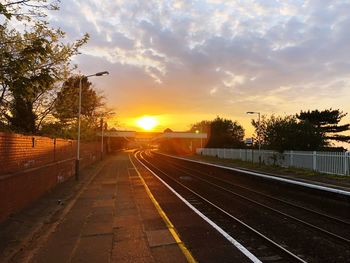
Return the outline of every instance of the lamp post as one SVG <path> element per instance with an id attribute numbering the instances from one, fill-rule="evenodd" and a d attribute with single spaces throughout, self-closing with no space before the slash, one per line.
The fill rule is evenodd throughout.
<path id="1" fill-rule="evenodd" d="M 260 112 L 249 111 L 245 113 L 250 114 L 257 114 L 258 116 L 258 134 L 257 132 L 258 140 L 258 144 L 259 160 L 259 164 L 261 164 L 261 147 L 260 132 Z"/>
<path id="2" fill-rule="evenodd" d="M 201 142 L 201 148 L 203 148 L 203 139 L 201 134 L 201 139 L 200 144 Z M 201 123 L 201 132 L 203 135 L 203 123 Z"/>
<path id="3" fill-rule="evenodd" d="M 199 134 L 200 138 L 200 146 L 202 149 L 202 137 L 201 136 L 203 135 L 201 135 L 199 130 L 196 130 L 195 133 L 198 134 Z"/>
<path id="4" fill-rule="evenodd" d="M 102 117 L 101 119 L 101 123 L 100 121 L 101 127 L 101 160 L 103 160 L 104 146 L 104 121 Z"/>
<path id="5" fill-rule="evenodd" d="M 99 72 L 91 75 L 85 76 L 81 76 L 79 80 L 79 96 L 78 115 L 78 125 L 77 152 L 76 163 L 75 170 L 76 168 L 75 175 L 75 179 L 78 180 L 79 180 L 80 159 L 80 144 L 81 126 L 81 108 L 82 90 L 82 80 L 83 78 L 87 78 L 95 76 L 100 76 L 107 75 L 110 73 L 107 71 L 102 71 L 104 72 Z"/>

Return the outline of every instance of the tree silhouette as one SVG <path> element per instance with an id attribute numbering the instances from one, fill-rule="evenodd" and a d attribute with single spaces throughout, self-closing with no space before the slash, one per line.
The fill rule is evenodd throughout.
<path id="1" fill-rule="evenodd" d="M 350 137 L 341 133 L 350 130 L 350 124 L 338 125 L 342 118 L 347 115 L 339 110 L 334 110 L 330 109 L 321 111 L 317 110 L 309 111 L 301 111 L 300 114 L 293 115 L 282 117 L 273 115 L 269 118 L 262 116 L 260 126 L 261 132 L 262 146 L 267 149 L 276 150 L 282 152 L 286 150 L 297 150 L 312 151 L 328 149 L 332 146 L 331 141 L 350 142 Z M 256 130 L 258 129 L 258 122 L 253 120 L 252 123 Z"/>
<path id="2" fill-rule="evenodd" d="M 39 129 L 44 119 L 50 113 L 54 101 L 56 84 L 65 79 L 72 68 L 70 65 L 71 57 L 78 54 L 78 49 L 88 40 L 88 35 L 72 44 L 69 43 L 65 44 L 61 42 L 65 34 L 59 29 L 51 29 L 47 24 L 43 23 L 37 23 L 30 29 L 21 34 L 15 31 L 0 27 L 1 36 L 13 42 L 10 46 L 6 44 L 0 46 L 1 63 L 0 74 L 0 122 L 8 123 L 12 130 L 22 132 L 35 134 Z"/>
<path id="3" fill-rule="evenodd" d="M 316 130 L 324 139 L 324 145 L 330 145 L 329 140 L 334 141 L 346 142 L 350 143 L 350 137 L 343 134 L 338 134 L 350 130 L 350 124 L 339 125 L 339 123 L 348 113 L 344 113 L 338 109 L 334 110 L 328 109 L 321 111 L 317 110 L 310 111 L 310 110 L 306 111 L 302 111 L 296 115 L 299 120 L 304 123 L 310 123 Z"/>
<path id="4" fill-rule="evenodd" d="M 56 118 L 56 122 L 45 123 L 40 131 L 43 134 L 58 137 L 71 138 L 75 138 L 77 133 L 78 102 L 79 96 L 79 88 L 80 80 L 82 77 L 82 85 L 81 124 L 81 138 L 84 140 L 90 140 L 95 138 L 97 130 L 101 131 L 101 118 L 108 118 L 111 113 L 106 110 L 104 101 L 102 96 L 97 94 L 97 92 L 93 89 L 91 84 L 86 77 L 77 75 L 69 78 L 63 84 L 60 90 L 57 94 L 57 97 L 53 106 L 52 115 Z"/>
<path id="5" fill-rule="evenodd" d="M 204 132 L 208 134 L 208 141 L 206 147 L 211 148 L 235 148 L 244 147 L 244 141 L 243 143 L 244 135 L 244 130 L 242 126 L 238 122 L 227 119 L 222 118 L 218 117 L 211 121 L 202 121 L 198 123 L 192 125 L 190 131 L 193 132 L 197 131 Z"/>
<path id="6" fill-rule="evenodd" d="M 324 145 L 324 139 L 321 134 L 317 133 L 316 129 L 308 122 L 299 122 L 297 118 L 293 115 L 284 117 L 272 115 L 269 119 L 265 116 L 262 116 L 260 124 L 261 138 L 263 148 L 267 149 L 276 150 L 280 152 L 287 150 L 320 150 Z M 257 121 L 253 120 L 252 123 L 257 131 L 259 125 Z"/>
<path id="7" fill-rule="evenodd" d="M 75 121 L 78 115 L 78 108 L 79 90 L 80 78 L 82 78 L 82 92 L 81 115 L 84 117 L 94 117 L 97 119 L 103 115 L 103 112 L 100 111 L 104 105 L 103 101 L 103 97 L 98 95 L 92 87 L 92 83 L 85 77 L 76 75 L 78 76 L 73 76 L 64 82 L 60 90 L 57 95 L 57 98 L 54 105 L 53 115 L 63 123 L 70 123 L 71 121 Z"/>

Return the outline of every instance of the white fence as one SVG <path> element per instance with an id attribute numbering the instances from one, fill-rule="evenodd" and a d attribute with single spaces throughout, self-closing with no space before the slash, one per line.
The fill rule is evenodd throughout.
<path id="1" fill-rule="evenodd" d="M 270 165 L 278 165 L 284 167 L 292 167 L 303 168 L 312 170 L 323 173 L 339 175 L 350 175 L 350 152 L 327 152 L 305 151 L 286 151 L 282 153 L 266 150 L 261 150 L 260 153 L 261 162 Z M 201 148 L 197 148 L 197 154 L 202 155 L 219 157 L 217 158 L 234 159 L 259 163 L 259 150 L 245 149 Z"/>

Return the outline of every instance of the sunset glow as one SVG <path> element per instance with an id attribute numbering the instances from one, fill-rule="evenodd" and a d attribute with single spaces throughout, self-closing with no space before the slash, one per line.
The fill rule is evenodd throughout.
<path id="1" fill-rule="evenodd" d="M 140 118 L 135 123 L 141 128 L 147 131 L 151 131 L 154 128 L 159 124 L 159 122 L 156 117 L 148 116 L 144 116 Z"/>
<path id="2" fill-rule="evenodd" d="M 174 1 L 84 1 L 61 1 L 61 11 L 50 14 L 51 21 L 65 31 L 69 39 L 76 39 L 87 31 L 91 37 L 81 51 L 81 55 L 75 57 L 74 63 L 78 65 L 80 71 L 87 74 L 107 69 L 111 74 L 106 78 L 90 78 L 103 94 L 110 108 L 116 113 L 117 119 L 110 122 L 109 127 L 115 127 L 121 130 L 144 130 L 144 125 L 136 124 L 140 117 L 146 114 L 155 117 L 159 124 L 148 129 L 155 131 L 163 131 L 168 128 L 180 131 L 187 131 L 191 124 L 204 120 L 211 120 L 218 116 L 238 121 L 245 128 L 246 136 L 250 137 L 255 131 L 250 121 L 257 116 L 247 115 L 246 111 L 255 111 L 267 116 L 284 116 L 297 113 L 303 110 L 338 108 L 346 113 L 350 113 L 350 79 L 348 67 L 350 47 L 347 35 L 349 22 L 350 1 L 301 1 L 292 0 L 284 1 L 186 1 L 182 0 Z M 344 118 L 344 123 L 349 123 L 349 114 Z"/>

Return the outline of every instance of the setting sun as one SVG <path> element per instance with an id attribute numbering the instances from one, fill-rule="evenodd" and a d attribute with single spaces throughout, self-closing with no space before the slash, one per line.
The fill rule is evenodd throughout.
<path id="1" fill-rule="evenodd" d="M 159 124 L 158 120 L 154 117 L 150 116 L 144 116 L 140 118 L 136 121 L 136 124 L 143 129 L 149 131 L 151 130 Z"/>

